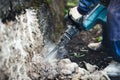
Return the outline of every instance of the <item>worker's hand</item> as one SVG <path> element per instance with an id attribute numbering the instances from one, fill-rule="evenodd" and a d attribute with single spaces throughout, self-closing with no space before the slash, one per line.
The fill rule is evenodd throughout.
<path id="1" fill-rule="evenodd" d="M 75 8 L 71 8 L 69 12 L 69 14 L 74 21 L 75 21 L 81 18 L 83 16 L 78 12 L 77 7 L 73 7 Z"/>
<path id="2" fill-rule="evenodd" d="M 65 24 L 69 25 L 73 25 L 80 26 L 81 23 L 83 18 L 81 14 L 78 12 L 77 7 L 73 7 L 75 8 L 71 8 L 68 13 L 67 16 L 66 14 L 64 18 Z"/>

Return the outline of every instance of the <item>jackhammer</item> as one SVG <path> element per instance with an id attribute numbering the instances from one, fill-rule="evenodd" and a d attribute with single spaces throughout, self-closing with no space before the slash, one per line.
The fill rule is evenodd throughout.
<path id="1" fill-rule="evenodd" d="M 61 57 L 59 56 L 63 54 L 59 53 L 61 54 L 58 53 L 61 48 L 65 48 L 64 47 L 76 34 L 81 32 L 83 30 L 87 31 L 94 27 L 95 25 L 99 23 L 102 24 L 106 23 L 106 18 L 107 18 L 106 14 L 107 12 L 107 8 L 101 4 L 98 4 L 95 8 L 86 15 L 82 16 L 83 17 L 75 21 L 74 22 L 69 14 L 68 14 L 65 19 L 68 19 L 68 22 L 72 22 L 72 24 L 68 24 L 67 27 L 69 28 L 65 31 L 60 40 L 56 46 L 51 52 L 46 55 L 46 58 L 48 58 L 52 56 L 53 56 L 57 57 L 55 56 Z"/>

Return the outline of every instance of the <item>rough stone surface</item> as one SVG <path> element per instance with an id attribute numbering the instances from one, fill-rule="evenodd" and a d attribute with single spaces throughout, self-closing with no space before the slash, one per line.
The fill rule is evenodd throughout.
<path id="1" fill-rule="evenodd" d="M 23 14 L 19 16 L 15 22 L 9 22 L 9 25 L 4 24 L 0 22 L 0 37 L 1 35 L 0 42 L 0 57 L 1 61 L 0 64 L 0 68 L 5 75 L 9 76 L 9 79 L 21 80 L 22 79 L 29 79 L 28 75 L 27 77 L 27 72 L 31 63 L 32 57 L 34 57 L 35 54 L 40 54 L 44 53 L 43 45 L 43 38 L 42 34 L 39 29 L 38 19 L 36 18 L 35 14 L 36 14 L 35 10 L 25 10 L 28 12 L 25 14 Z"/>

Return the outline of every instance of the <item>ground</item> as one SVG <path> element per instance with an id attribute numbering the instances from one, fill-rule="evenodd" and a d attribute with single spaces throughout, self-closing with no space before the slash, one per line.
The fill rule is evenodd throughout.
<path id="1" fill-rule="evenodd" d="M 106 67 L 111 60 L 112 60 L 110 56 L 108 56 L 108 54 L 104 52 L 95 52 L 88 49 L 87 45 L 91 42 L 99 42 L 98 39 L 101 35 L 101 28 L 99 25 L 97 26 L 93 29 L 89 31 L 83 31 L 72 39 L 67 45 L 66 48 L 68 50 L 69 56 L 72 61 L 77 63 L 82 67 L 83 67 L 81 63 L 81 62 L 85 61 L 91 64 L 96 65 L 100 68 L 98 69 L 102 69 Z"/>

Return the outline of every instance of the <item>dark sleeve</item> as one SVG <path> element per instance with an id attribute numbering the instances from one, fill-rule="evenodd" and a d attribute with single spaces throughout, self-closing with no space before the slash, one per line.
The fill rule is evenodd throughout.
<path id="1" fill-rule="evenodd" d="M 87 14 L 87 13 L 93 9 L 99 2 L 99 0 L 79 0 L 78 8 L 77 8 L 80 14 L 81 13 L 83 15 Z"/>

